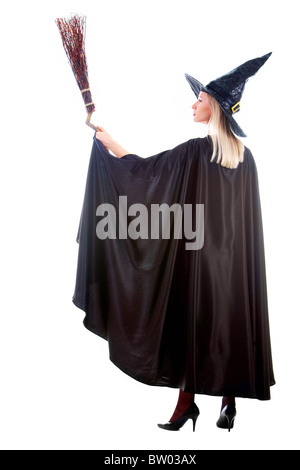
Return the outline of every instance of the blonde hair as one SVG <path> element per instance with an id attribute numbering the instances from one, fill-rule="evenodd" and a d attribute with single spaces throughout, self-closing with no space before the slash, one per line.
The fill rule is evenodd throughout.
<path id="1" fill-rule="evenodd" d="M 217 102 L 212 96 L 208 95 L 211 107 L 211 117 L 209 123 L 209 133 L 212 139 L 213 145 L 213 154 L 211 160 L 216 162 L 227 168 L 234 169 L 238 167 L 239 163 L 243 162 L 244 156 L 244 145 L 234 134 L 231 129 L 229 120 Z"/>

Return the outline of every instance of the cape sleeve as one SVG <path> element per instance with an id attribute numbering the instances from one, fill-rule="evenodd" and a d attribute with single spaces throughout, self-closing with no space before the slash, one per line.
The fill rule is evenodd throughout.
<path id="1" fill-rule="evenodd" d="M 176 254 L 178 240 L 166 239 L 121 239 L 112 239 L 100 240 L 96 235 L 97 223 L 100 219 L 95 215 L 100 204 L 109 204 L 116 209 L 117 215 L 120 208 L 120 196 L 126 196 L 127 207 L 140 203 L 150 212 L 150 205 L 166 203 L 170 205 L 184 201 L 187 184 L 186 168 L 189 164 L 189 142 L 181 144 L 173 149 L 145 158 L 132 154 L 128 154 L 120 159 L 111 155 L 105 148 L 101 142 L 94 138 L 88 171 L 84 198 L 77 239 L 79 246 L 76 284 L 73 299 L 74 304 L 86 313 L 84 323 L 87 328 L 107 340 L 110 332 L 114 343 L 119 342 L 119 350 L 122 344 L 126 351 L 133 349 L 127 344 L 126 339 L 144 335 L 141 331 L 151 329 L 151 325 L 157 324 L 157 317 L 163 313 L 172 277 L 172 267 Z M 150 363 L 152 353 L 148 345 Z M 118 330 L 117 325 L 123 325 Z"/>

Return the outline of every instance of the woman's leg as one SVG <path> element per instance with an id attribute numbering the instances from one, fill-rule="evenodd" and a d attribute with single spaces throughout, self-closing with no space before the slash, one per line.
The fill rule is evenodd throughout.
<path id="1" fill-rule="evenodd" d="M 191 393 L 187 393 L 180 390 L 179 392 L 179 396 L 176 408 L 169 422 L 173 422 L 180 418 L 188 409 L 194 401 L 195 395 Z"/>

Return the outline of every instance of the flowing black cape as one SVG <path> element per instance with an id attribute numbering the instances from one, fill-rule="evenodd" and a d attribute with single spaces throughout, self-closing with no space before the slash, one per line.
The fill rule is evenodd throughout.
<path id="1" fill-rule="evenodd" d="M 172 149 L 147 158 L 131 154 L 119 159 L 108 153 L 103 144 L 94 138 L 78 235 L 79 249 L 76 283 L 73 303 L 85 312 L 84 326 L 108 341 L 111 361 L 124 372 L 135 379 L 149 385 L 176 387 L 188 392 L 211 395 L 255 398 L 266 400 L 270 398 L 270 386 L 274 384 L 269 325 L 262 220 L 257 172 L 255 162 L 249 149 L 245 148 L 244 162 L 235 169 L 228 169 L 211 161 L 212 145 L 210 137 L 193 139 Z M 127 196 L 128 207 L 136 203 L 143 205 L 150 210 L 152 204 L 179 204 L 183 209 L 185 204 L 204 204 L 204 246 L 197 250 L 187 250 L 185 237 L 157 238 L 118 238 L 101 240 L 96 232 L 100 219 L 96 209 L 103 204 L 112 204 L 118 214 L 119 196 Z M 135 218 L 128 216 L 128 225 Z"/>

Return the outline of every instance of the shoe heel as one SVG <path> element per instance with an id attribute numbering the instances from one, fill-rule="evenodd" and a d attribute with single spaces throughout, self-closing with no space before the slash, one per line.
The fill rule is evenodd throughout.
<path id="1" fill-rule="evenodd" d="M 229 433 L 234 426 L 234 423 L 235 417 L 232 418 L 227 416 L 228 424 L 228 431 Z"/>
<path id="2" fill-rule="evenodd" d="M 198 420 L 199 414 L 196 416 L 195 416 L 192 418 L 193 422 L 193 432 L 195 432 L 197 420 Z"/>

